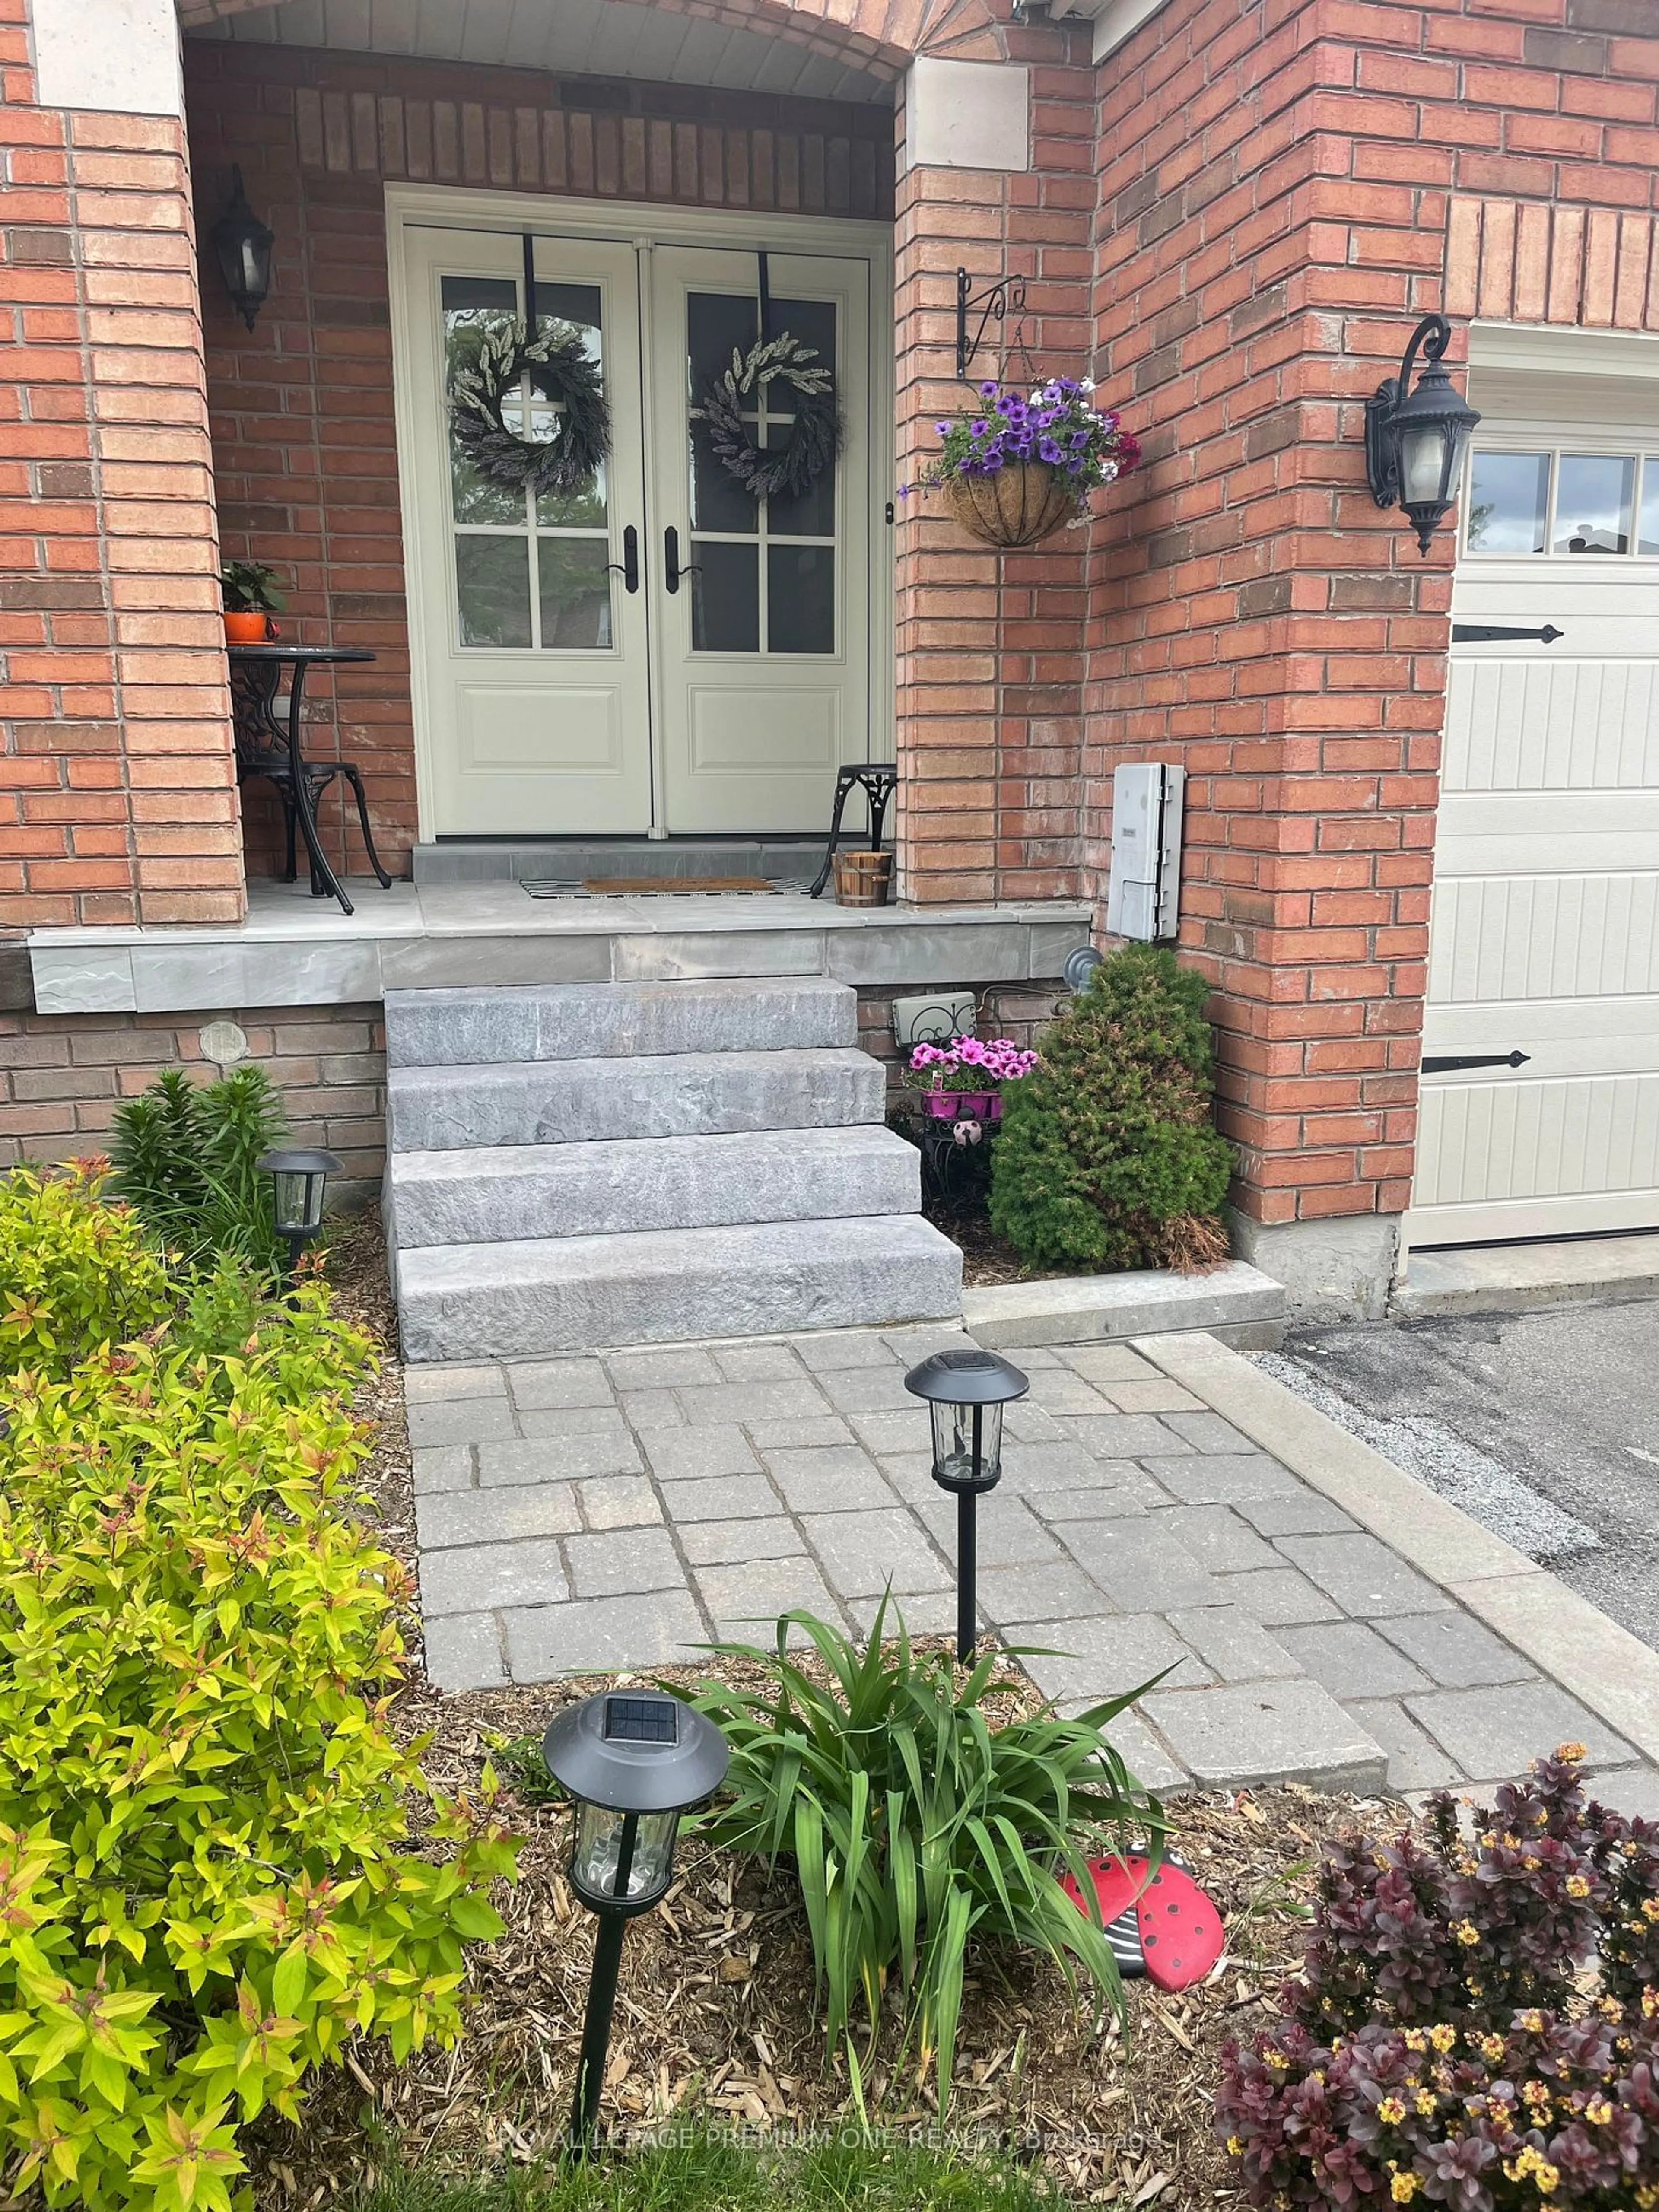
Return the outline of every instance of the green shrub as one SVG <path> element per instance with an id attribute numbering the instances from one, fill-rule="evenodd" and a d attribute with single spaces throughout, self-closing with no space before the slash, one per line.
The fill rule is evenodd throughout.
<path id="1" fill-rule="evenodd" d="M 1170 951 L 1132 945 L 1109 954 L 1041 1038 L 1037 1069 L 1009 1091 L 994 1159 L 989 1213 L 994 1228 L 1031 1265 L 1118 1269 L 1223 1257 L 1227 1246 L 1218 1219 L 1233 1167 L 1231 1148 L 1213 1127 L 1212 1041 L 1203 1011 L 1208 988 L 1200 975 L 1180 967 Z"/>
<path id="2" fill-rule="evenodd" d="M 358 2032 L 387 2034 L 396 2052 L 458 2030 L 463 1940 L 500 1932 L 486 1885 L 512 1868 L 511 1846 L 477 1809 L 434 1802 L 424 1832 L 442 1853 L 417 1854 L 408 1799 L 423 1788 L 416 1758 L 391 1735 L 379 1697 L 398 1680 L 403 1571 L 349 1516 L 364 1437 L 346 1407 L 367 1348 L 331 1319 L 319 1283 L 269 1309 L 222 1268 L 146 1336 L 63 1370 L 14 1373 L 0 1448 L 0 2137 L 12 2147 L 5 2177 L 14 2197 L 37 2182 L 52 2203 L 227 2212 L 240 2125 L 269 2105 L 293 2117 L 307 2073 Z M 82 1207 L 122 1224 L 82 1182 Z"/>
<path id="3" fill-rule="evenodd" d="M 258 1170 L 258 1161 L 286 1132 L 281 1106 L 264 1070 L 250 1064 L 199 1087 L 180 1070 L 165 1071 L 147 1091 L 117 1108 L 112 1131 L 112 1193 L 132 1206 L 149 1231 L 191 1264 L 225 1253 L 256 1267 L 279 1267 L 285 1250 L 274 1228 L 269 1178 Z"/>
<path id="4" fill-rule="evenodd" d="M 131 1212 L 96 1203 L 103 1181 L 92 1164 L 76 1163 L 51 1174 L 19 1168 L 0 1176 L 0 1377 L 25 1368 L 41 1367 L 63 1375 L 97 1347 L 142 1334 L 169 1313 L 174 1302 L 163 1263 L 146 1245 L 139 1222 Z"/>
<path id="5" fill-rule="evenodd" d="M 721 1847 L 792 1859 L 805 1907 L 830 2044 L 850 2039 L 852 2006 L 861 1995 L 872 2044 L 884 1985 L 897 1974 L 908 2045 L 914 2040 L 920 2069 L 934 2065 L 940 2110 L 947 2105 L 969 1942 L 998 1937 L 1044 1954 L 1059 1964 L 1075 1992 L 1077 1966 L 1104 2000 L 1121 2007 L 1121 1982 L 1102 1928 L 1064 1893 L 1059 1874 L 1070 1871 L 1093 1901 L 1077 1832 L 1084 1823 L 1162 1829 L 1158 1803 L 1139 1791 L 1101 1730 L 1139 1691 L 1065 1720 L 1048 1711 L 993 1729 L 981 1706 L 997 1662 L 988 1656 L 961 1680 L 947 1653 L 914 1651 L 900 1620 L 893 1656 L 884 1654 L 884 1601 L 864 1650 L 806 1612 L 781 1617 L 775 1652 L 734 1644 L 715 1648 L 754 1662 L 768 1678 L 764 1691 L 707 1685 L 696 1702 L 723 1727 L 732 1748 L 728 1797 L 704 1818 L 708 1838 Z M 828 1686 L 814 1682 L 783 1649 L 792 1624 L 805 1632 L 829 1670 Z"/>

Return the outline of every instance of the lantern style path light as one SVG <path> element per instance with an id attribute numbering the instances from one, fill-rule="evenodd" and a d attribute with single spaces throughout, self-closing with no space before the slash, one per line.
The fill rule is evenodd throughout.
<path id="1" fill-rule="evenodd" d="M 657 1904 L 670 1888 L 678 1829 L 682 1814 L 708 1799 L 726 1778 L 730 1754 L 726 1738 L 714 1722 L 666 1692 L 600 1692 L 556 1715 L 545 1732 L 542 1751 L 547 1769 L 576 1802 L 570 1880 L 580 1900 L 599 1917 L 567 2147 L 579 2159 L 591 2145 L 605 2068 L 625 1923 Z"/>
<path id="2" fill-rule="evenodd" d="M 253 330 L 258 311 L 269 295 L 271 284 L 274 234 L 255 214 L 246 198 L 240 165 L 233 169 L 233 195 L 212 229 L 211 240 L 222 276 L 232 301 L 250 331 Z"/>
<path id="3" fill-rule="evenodd" d="M 933 1480 L 957 1500 L 957 1660 L 963 1664 L 970 1662 L 975 1644 L 976 1507 L 979 1496 L 994 1487 L 1000 1479 L 1003 1405 L 1024 1396 L 1030 1388 L 1028 1377 L 1011 1363 L 989 1352 L 972 1346 L 933 1354 L 906 1375 L 905 1389 L 930 1403 L 933 1450 Z"/>
<path id="4" fill-rule="evenodd" d="M 320 1229 L 327 1176 L 342 1171 L 343 1164 L 330 1152 L 303 1148 L 276 1148 L 264 1154 L 257 1164 L 258 1170 L 272 1177 L 273 1224 L 288 1247 L 287 1276 L 292 1280 L 301 1252 L 317 1236 Z"/>
<path id="5" fill-rule="evenodd" d="M 1442 362 L 1452 332 L 1445 316 L 1431 313 L 1419 322 L 1407 345 L 1399 377 L 1384 380 L 1366 405 L 1365 444 L 1368 481 L 1378 507 L 1401 507 L 1413 526 L 1421 553 L 1426 556 L 1432 534 L 1457 497 L 1463 457 L 1472 430 L 1482 417 L 1456 392 Z M 1420 349 L 1425 364 L 1413 387 L 1411 369 Z"/>

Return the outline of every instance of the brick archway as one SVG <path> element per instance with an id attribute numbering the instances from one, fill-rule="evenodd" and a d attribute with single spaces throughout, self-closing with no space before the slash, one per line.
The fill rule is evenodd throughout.
<path id="1" fill-rule="evenodd" d="M 1006 35 L 990 0 L 653 0 L 653 4 L 747 29 L 765 31 L 799 41 L 881 75 L 898 75 L 915 54 L 924 52 L 963 59 L 997 60 L 1006 58 Z M 179 15 L 186 31 L 270 3 L 268 0 L 179 0 Z"/>

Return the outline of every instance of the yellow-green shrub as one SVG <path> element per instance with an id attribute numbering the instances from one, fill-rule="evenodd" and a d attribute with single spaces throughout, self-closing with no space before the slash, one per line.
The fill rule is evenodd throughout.
<path id="1" fill-rule="evenodd" d="M 0 1377 L 23 1368 L 44 1365 L 54 1373 L 66 1372 L 75 1361 L 99 1346 L 139 1334 L 166 1316 L 174 1303 L 161 1255 L 147 1247 L 142 1225 L 127 1208 L 95 1203 L 104 1179 L 98 1165 L 80 1162 L 50 1175 L 19 1168 L 0 1177 Z"/>
<path id="2" fill-rule="evenodd" d="M 306 2073 L 358 2031 L 387 2035 L 396 2053 L 459 2028 L 463 1940 L 500 1932 L 486 1887 L 513 1867 L 512 1847 L 480 1808 L 434 1803 L 416 1854 L 409 1796 L 423 1790 L 416 1757 L 397 1745 L 374 1695 L 396 1685 L 402 1649 L 395 1614 L 403 1571 L 349 1516 L 363 1438 L 346 1405 L 363 1346 L 326 1318 L 325 1290 L 309 1285 L 234 1354 L 174 1347 L 171 1324 L 149 1340 L 96 1352 L 68 1375 L 15 1374 L 3 1389 L 10 1430 L 0 1441 L 0 2136 L 12 2195 L 38 2180 L 50 2202 L 172 2212 L 227 2206 L 241 2162 L 237 2130 L 267 2104 L 294 2116 Z"/>

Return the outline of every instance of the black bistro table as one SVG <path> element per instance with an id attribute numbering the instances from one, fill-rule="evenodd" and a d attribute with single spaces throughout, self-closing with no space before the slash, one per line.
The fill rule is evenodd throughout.
<path id="1" fill-rule="evenodd" d="M 368 663 L 377 658 L 372 649 L 267 642 L 228 645 L 239 783 L 262 775 L 276 785 L 283 806 L 286 833 L 286 881 L 296 880 L 296 823 L 305 841 L 313 896 L 333 896 L 349 916 L 355 909 L 324 853 L 316 819 L 317 800 L 337 776 L 345 780 L 355 794 L 362 831 L 370 864 L 382 888 L 391 889 L 392 879 L 382 866 L 374 846 L 362 778 L 356 764 L 340 760 L 307 762 L 302 744 L 304 688 L 307 672 L 314 666 Z M 286 670 L 289 685 L 284 714 L 279 715 L 278 690 Z"/>

